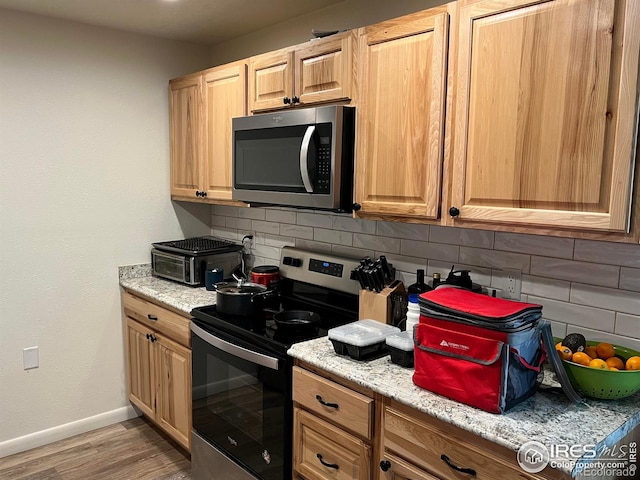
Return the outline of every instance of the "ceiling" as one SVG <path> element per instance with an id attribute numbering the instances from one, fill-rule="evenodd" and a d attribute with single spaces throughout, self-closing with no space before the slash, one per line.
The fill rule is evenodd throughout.
<path id="1" fill-rule="evenodd" d="M 241 36 L 277 23 L 338 3 L 343 0 L 0 0 L 0 7 L 105 27 L 170 39 L 212 45 Z"/>

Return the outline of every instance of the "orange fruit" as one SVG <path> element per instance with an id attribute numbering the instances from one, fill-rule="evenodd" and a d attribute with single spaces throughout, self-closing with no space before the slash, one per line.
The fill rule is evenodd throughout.
<path id="1" fill-rule="evenodd" d="M 607 359 L 612 357 L 615 355 L 615 351 L 613 345 L 605 342 L 601 342 L 596 346 L 597 354 L 600 359 Z"/>
<path id="2" fill-rule="evenodd" d="M 619 370 L 624 369 L 624 362 L 618 357 L 613 356 L 605 360 L 605 362 L 609 369 L 614 369 Z"/>
<path id="3" fill-rule="evenodd" d="M 626 370 L 640 370 L 640 356 L 631 356 L 626 362 Z"/>
<path id="4" fill-rule="evenodd" d="M 598 358 L 596 346 L 587 346 L 585 349 L 585 353 L 591 357 L 592 358 Z"/>
<path id="5" fill-rule="evenodd" d="M 575 363 L 586 366 L 589 366 L 589 363 L 593 360 L 590 356 L 583 352 L 576 352 L 572 357 L 572 361 Z"/>
<path id="6" fill-rule="evenodd" d="M 557 350 L 563 347 L 561 340 L 560 342 L 558 342 L 555 346 L 556 350 Z"/>
<path id="7" fill-rule="evenodd" d="M 570 348 L 562 346 L 563 347 L 558 348 L 558 346 L 556 349 L 560 357 L 564 360 L 571 360 L 573 355 L 573 354 Z"/>
<path id="8" fill-rule="evenodd" d="M 604 360 L 597 358 L 599 359 L 594 359 L 590 361 L 588 366 L 592 368 L 601 369 L 607 370 L 609 368 Z"/>
<path id="9" fill-rule="evenodd" d="M 619 371 L 619 369 L 614 367 L 609 367 L 609 371 Z"/>

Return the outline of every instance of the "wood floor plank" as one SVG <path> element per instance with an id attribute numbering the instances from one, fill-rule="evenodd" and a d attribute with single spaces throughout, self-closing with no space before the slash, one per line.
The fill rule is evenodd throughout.
<path id="1" fill-rule="evenodd" d="M 89 479 L 140 480 L 191 480 L 191 468 L 189 454 L 148 420 L 141 417 L 83 434 L 28 451 L 0 459 L 0 480 L 85 480 Z"/>

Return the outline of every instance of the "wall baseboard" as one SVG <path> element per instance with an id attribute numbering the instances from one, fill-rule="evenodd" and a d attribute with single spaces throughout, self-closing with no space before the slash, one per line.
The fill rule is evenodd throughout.
<path id="1" fill-rule="evenodd" d="M 99 428 L 130 419 L 141 415 L 130 405 L 93 416 L 40 431 L 5 441 L 0 442 L 0 458 L 1 458 L 64 439 Z"/>

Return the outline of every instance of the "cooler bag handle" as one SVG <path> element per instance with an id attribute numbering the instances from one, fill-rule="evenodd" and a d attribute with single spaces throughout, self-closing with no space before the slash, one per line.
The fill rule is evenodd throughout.
<path id="1" fill-rule="evenodd" d="M 510 352 L 514 354 L 521 364 L 526 368 L 537 373 L 538 373 L 542 370 L 542 366 L 547 357 L 545 348 L 543 342 L 541 342 L 542 349 L 542 353 L 540 357 L 539 361 L 537 365 L 531 365 L 519 354 L 518 350 L 514 347 L 510 347 Z"/>

